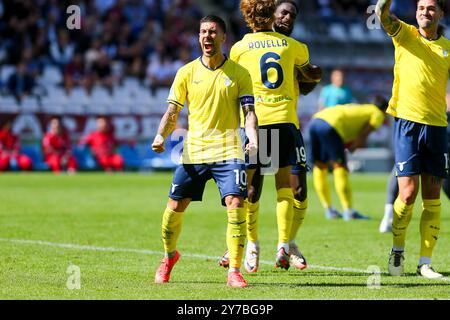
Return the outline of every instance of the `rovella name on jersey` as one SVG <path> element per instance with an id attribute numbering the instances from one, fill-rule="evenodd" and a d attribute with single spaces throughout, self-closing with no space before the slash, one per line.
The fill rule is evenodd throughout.
<path id="1" fill-rule="evenodd" d="M 260 40 L 248 43 L 249 47 L 249 50 L 256 49 L 264 48 L 281 47 L 288 47 L 288 41 L 285 39 L 268 39 L 266 40 Z"/>

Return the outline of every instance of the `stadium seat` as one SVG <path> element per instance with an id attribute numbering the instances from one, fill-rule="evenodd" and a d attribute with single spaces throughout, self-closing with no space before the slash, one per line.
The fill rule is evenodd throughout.
<path id="1" fill-rule="evenodd" d="M 387 36 L 386 32 L 382 29 L 373 29 L 368 31 L 368 40 L 373 42 L 378 43 L 388 42 L 390 41 L 390 37 Z"/>
<path id="2" fill-rule="evenodd" d="M 20 104 L 20 108 L 22 112 L 26 112 L 35 113 L 39 111 L 39 104 L 37 98 L 32 96 L 28 96 L 23 98 Z"/>
<path id="3" fill-rule="evenodd" d="M 94 88 L 90 97 L 90 101 L 86 106 L 86 111 L 91 114 L 107 114 L 111 105 L 111 97 L 106 89 L 102 87 L 98 86 Z"/>
<path id="4" fill-rule="evenodd" d="M 47 65 L 44 69 L 42 75 L 38 80 L 38 83 L 41 84 L 46 87 L 46 86 L 51 85 L 58 85 L 62 83 L 63 79 L 62 73 L 58 67 L 50 65 Z"/>
<path id="5" fill-rule="evenodd" d="M 43 112 L 51 114 L 61 114 L 66 111 L 67 104 L 69 99 L 64 90 L 56 86 L 49 86 L 45 89 L 48 91 L 46 95 L 41 96 L 41 108 Z"/>
<path id="6" fill-rule="evenodd" d="M 366 42 L 367 40 L 367 36 L 364 30 L 364 26 L 359 23 L 354 23 L 350 25 L 350 29 L 349 30 L 351 39 L 356 42 Z"/>
<path id="7" fill-rule="evenodd" d="M 4 85 L 6 85 L 10 76 L 14 73 L 16 69 L 14 65 L 1 65 L 0 68 L 0 83 Z"/>
<path id="8" fill-rule="evenodd" d="M 15 97 L 11 96 L 1 96 L 0 94 L 0 112 L 3 113 L 17 113 L 19 110 L 19 106 Z"/>
<path id="9" fill-rule="evenodd" d="M 90 98 L 87 94 L 85 90 L 77 87 L 72 89 L 68 97 L 67 106 L 67 108 L 68 112 L 78 114 L 85 114 L 85 110 L 86 106 L 90 103 Z"/>
<path id="10" fill-rule="evenodd" d="M 113 93 L 112 101 L 111 104 L 110 109 L 111 113 L 118 114 L 129 114 L 130 112 L 131 107 L 134 103 L 130 93 L 122 87 L 115 87 Z"/>
<path id="11" fill-rule="evenodd" d="M 312 39 L 311 38 L 311 33 L 308 31 L 303 23 L 295 23 L 293 31 L 291 36 L 295 39 L 308 40 Z"/>
<path id="12" fill-rule="evenodd" d="M 123 81 L 123 88 L 129 93 L 133 95 L 138 91 L 140 86 L 139 83 L 138 79 L 131 77 L 126 77 Z"/>
<path id="13" fill-rule="evenodd" d="M 21 152 L 31 158 L 31 159 L 33 163 L 33 170 L 38 171 L 44 171 L 49 170 L 49 166 L 44 162 L 41 146 L 40 144 L 25 144 L 21 146 Z"/>
<path id="14" fill-rule="evenodd" d="M 347 32 L 344 25 L 340 23 L 331 23 L 329 26 L 329 34 L 332 39 L 339 41 L 346 41 L 348 37 Z"/>

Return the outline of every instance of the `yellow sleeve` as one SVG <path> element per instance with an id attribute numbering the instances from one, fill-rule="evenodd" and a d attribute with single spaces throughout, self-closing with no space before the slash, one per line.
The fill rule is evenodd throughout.
<path id="1" fill-rule="evenodd" d="M 296 56 L 295 64 L 298 69 L 300 69 L 305 66 L 309 64 L 309 52 L 308 47 L 304 44 L 296 41 L 297 47 L 296 53 L 297 52 L 298 52 Z"/>
<path id="2" fill-rule="evenodd" d="M 376 112 L 373 112 L 370 118 L 369 123 L 374 129 L 378 129 L 383 123 L 385 118 L 384 113 L 381 111 L 376 107 L 374 108 L 377 108 Z"/>
<path id="3" fill-rule="evenodd" d="M 230 50 L 230 60 L 235 61 L 233 62 L 238 62 L 238 45 L 236 42 L 235 46 L 234 44 Z"/>
<path id="4" fill-rule="evenodd" d="M 169 103 L 171 103 L 177 105 L 179 109 L 183 108 L 184 105 L 186 100 L 187 94 L 187 80 L 186 82 L 187 77 L 186 73 L 183 68 L 178 71 L 176 75 L 173 83 L 171 87 L 167 101 Z"/>
<path id="5" fill-rule="evenodd" d="M 411 35 L 413 30 L 414 30 L 414 27 L 400 20 L 400 27 L 395 34 L 391 35 L 389 35 L 392 39 L 394 43 L 399 44 L 403 42 Z"/>

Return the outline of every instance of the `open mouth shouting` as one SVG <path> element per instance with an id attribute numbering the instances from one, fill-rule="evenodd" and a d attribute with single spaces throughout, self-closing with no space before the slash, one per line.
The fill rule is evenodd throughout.
<path id="1" fill-rule="evenodd" d="M 207 54 L 213 54 L 214 52 L 214 45 L 213 41 L 205 41 L 204 44 L 204 52 Z"/>

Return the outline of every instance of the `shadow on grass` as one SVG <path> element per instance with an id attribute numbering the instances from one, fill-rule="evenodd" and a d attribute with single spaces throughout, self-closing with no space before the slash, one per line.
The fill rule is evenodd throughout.
<path id="1" fill-rule="evenodd" d="M 337 272 L 330 271 L 326 272 L 322 271 L 305 271 L 295 270 L 291 271 L 279 270 L 273 270 L 267 271 L 258 271 L 258 274 L 246 274 L 250 277 L 265 276 L 272 276 L 276 275 L 292 277 L 299 277 L 303 278 L 308 277 L 365 277 L 372 276 L 372 273 L 367 273 L 347 271 L 335 271 Z M 392 279 L 404 279 L 408 277 L 414 277 L 418 279 L 422 279 L 425 281 L 434 281 L 427 279 L 418 276 L 415 272 L 405 273 L 405 275 L 401 277 L 392 277 L 386 272 L 382 272 L 380 277 L 384 277 Z M 450 278 L 450 272 L 439 272 L 446 278 Z M 439 279 L 435 279 L 439 281 L 443 281 L 445 280 Z M 447 283 L 450 285 L 450 279 Z"/>
<path id="2" fill-rule="evenodd" d="M 330 287 L 330 288 L 337 287 L 367 287 L 367 283 L 364 281 L 360 283 L 333 283 L 329 282 L 323 283 L 314 283 L 310 282 L 294 283 L 266 282 L 254 282 L 250 280 L 249 283 L 249 288 L 261 288 L 265 287 L 272 288 L 300 288 L 311 287 L 309 288 L 319 287 L 323 288 Z M 448 287 L 450 283 L 442 282 L 428 282 L 424 283 L 381 283 L 380 286 L 382 288 L 412 288 L 417 287 L 444 286 Z M 217 284 L 224 285 L 224 281 L 197 281 L 193 280 L 191 281 L 178 281 L 175 283 L 184 285 L 189 284 Z"/>

